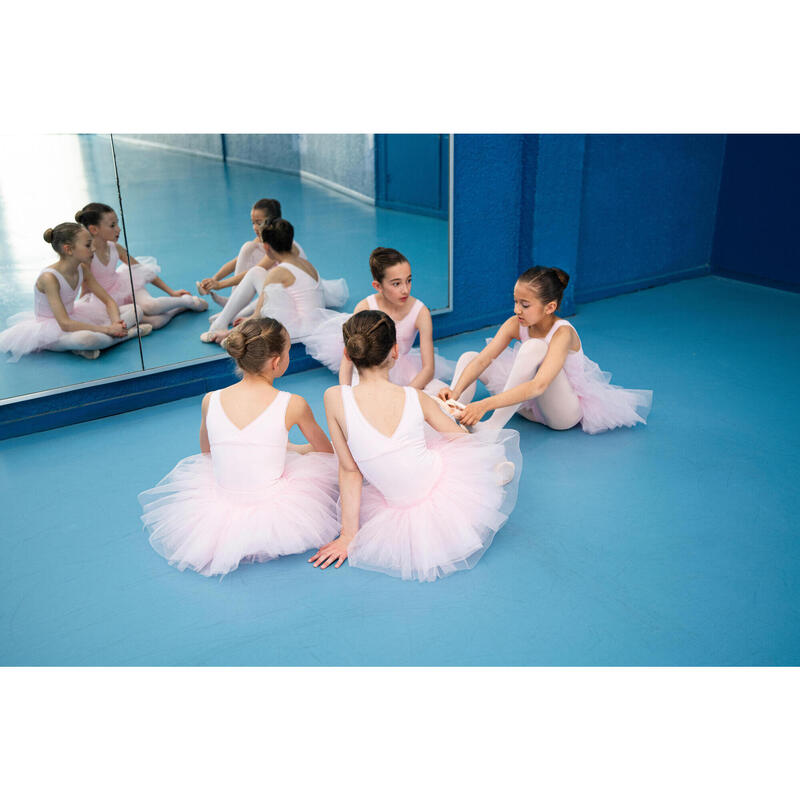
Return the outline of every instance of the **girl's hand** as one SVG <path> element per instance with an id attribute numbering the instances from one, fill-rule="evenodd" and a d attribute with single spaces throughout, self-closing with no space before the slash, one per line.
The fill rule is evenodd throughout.
<path id="1" fill-rule="evenodd" d="M 124 321 L 118 320 L 105 327 L 104 332 L 113 337 L 120 338 L 127 336 L 127 327 Z"/>
<path id="2" fill-rule="evenodd" d="M 199 289 L 201 293 L 207 293 L 212 290 L 216 290 L 220 288 L 220 282 L 212 278 L 206 278 L 199 282 Z"/>
<path id="3" fill-rule="evenodd" d="M 337 570 L 346 559 L 348 554 L 348 547 L 353 538 L 340 535 L 337 539 L 319 549 L 315 555 L 307 560 L 316 567 L 321 567 L 323 570 L 335 562 L 335 566 Z"/>
<path id="4" fill-rule="evenodd" d="M 183 290 L 173 290 L 169 292 L 170 296 L 175 297 L 177 297 L 185 295 L 190 295 L 189 291 Z"/>
<path id="5" fill-rule="evenodd" d="M 442 401 L 446 401 L 451 399 L 455 399 L 454 393 L 450 387 L 444 387 L 439 391 L 438 396 Z"/>
<path id="6" fill-rule="evenodd" d="M 490 410 L 489 405 L 487 400 L 480 401 L 471 403 L 466 406 L 457 420 L 462 424 L 468 426 L 474 425 Z"/>

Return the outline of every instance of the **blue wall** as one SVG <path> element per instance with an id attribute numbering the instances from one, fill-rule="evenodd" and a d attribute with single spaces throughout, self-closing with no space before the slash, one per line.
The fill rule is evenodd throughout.
<path id="1" fill-rule="evenodd" d="M 226 156 L 229 160 L 297 174 L 301 170 L 300 161 L 299 141 L 297 134 L 272 134 L 268 136 L 253 134 L 222 134 Z"/>
<path id="2" fill-rule="evenodd" d="M 728 135 L 711 260 L 715 273 L 800 291 L 800 238 L 798 234 L 800 218 L 800 135 Z"/>
<path id="3" fill-rule="evenodd" d="M 576 299 L 581 302 L 709 271 L 716 210 L 724 149 L 724 135 L 592 135 L 587 137 L 584 171 Z"/>

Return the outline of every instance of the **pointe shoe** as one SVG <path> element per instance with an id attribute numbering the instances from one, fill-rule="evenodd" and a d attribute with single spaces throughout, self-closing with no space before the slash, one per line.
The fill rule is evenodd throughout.
<path id="1" fill-rule="evenodd" d="M 193 297 L 193 302 L 191 306 L 191 310 L 199 312 L 206 311 L 208 308 L 208 302 L 204 300 L 199 297 Z"/>
<path id="2" fill-rule="evenodd" d="M 146 323 L 139 323 L 137 327 L 138 327 L 139 336 L 143 337 L 149 335 L 153 330 L 152 324 Z"/>
<path id="3" fill-rule="evenodd" d="M 437 396 L 434 396 L 442 411 L 454 420 L 464 432 L 471 433 L 472 431 L 469 427 L 461 423 L 457 415 L 465 408 L 464 404 L 452 399 L 446 401 L 442 400 Z"/>
<path id="4" fill-rule="evenodd" d="M 505 485 L 511 482 L 514 478 L 516 469 L 514 463 L 510 461 L 503 461 L 496 464 L 494 468 L 494 472 L 496 477 L 496 483 L 499 487 Z"/>
<path id="5" fill-rule="evenodd" d="M 100 355 L 100 349 L 94 349 L 92 350 L 72 350 L 71 352 L 76 355 L 80 356 L 86 359 L 91 360 L 97 359 Z"/>
<path id="6" fill-rule="evenodd" d="M 205 343 L 221 343 L 227 336 L 227 332 L 225 332 L 225 336 L 221 338 L 223 339 L 218 338 L 221 332 L 217 331 L 206 331 L 200 335 L 200 340 Z"/>
<path id="7" fill-rule="evenodd" d="M 201 282 L 199 281 L 195 281 L 197 290 L 200 295 L 208 294 L 208 292 L 203 290 L 201 287 Z"/>

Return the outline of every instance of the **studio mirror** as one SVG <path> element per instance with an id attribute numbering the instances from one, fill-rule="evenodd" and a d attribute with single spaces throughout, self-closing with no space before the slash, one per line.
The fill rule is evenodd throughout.
<path id="1" fill-rule="evenodd" d="M 42 270 L 60 261 L 59 256 L 43 238 L 43 231 L 65 222 L 74 223 L 76 213 L 88 203 L 100 201 L 114 205 L 118 196 L 110 136 L 95 135 L 2 135 L 0 139 L 0 341 L 5 349 L 0 354 L 0 401 L 109 378 L 141 370 L 142 364 L 138 338 L 113 337 L 113 346 L 105 347 L 110 338 L 94 342 L 59 338 L 64 331 L 52 317 L 50 302 L 45 295 L 40 295 L 38 321 L 34 313 L 34 287 Z M 58 289 L 68 308 L 74 288 L 54 275 Z M 86 310 L 79 285 L 73 311 L 75 319 L 86 319 L 86 315 L 74 311 L 77 307 Z M 96 358 L 85 358 L 72 352 L 72 346 L 83 348 Z M 130 282 L 127 266 L 119 265 L 121 283 Z M 101 326 L 109 323 L 102 306 L 96 323 Z M 63 348 L 23 352 L 36 345 Z M 11 327 L 20 320 L 20 315 L 26 316 L 22 327 Z M 67 271 L 77 279 L 77 271 Z"/>
<path id="2" fill-rule="evenodd" d="M 218 299 L 224 304 L 234 289 L 226 284 L 236 275 L 232 263 L 245 248 L 238 266 L 244 273 L 266 255 L 252 218 L 254 204 L 263 197 L 280 201 L 281 216 L 294 226 L 294 238 L 323 280 L 345 279 L 350 292 L 346 301 L 329 296 L 327 306 L 347 310 L 373 291 L 368 261 L 376 246 L 393 247 L 407 256 L 412 268 L 414 293 L 434 312 L 450 310 L 450 202 L 451 144 L 449 135 L 349 135 L 114 134 L 113 140 L 122 196 L 122 213 L 129 252 L 133 257 L 152 256 L 161 268 L 162 287 L 148 286 L 149 293 L 164 307 L 154 312 L 169 315 L 169 320 L 141 341 L 146 369 L 223 354 L 218 344 L 201 342 L 201 335 L 209 329 L 211 316 L 223 310 L 212 294 L 203 294 L 196 284 L 210 278 Z M 167 310 L 171 295 L 183 291 L 207 301 L 208 309 L 200 310 L 184 295 L 185 308 Z M 255 215 L 255 222 L 263 220 L 264 212 Z M 222 267 L 231 263 L 229 275 Z"/>

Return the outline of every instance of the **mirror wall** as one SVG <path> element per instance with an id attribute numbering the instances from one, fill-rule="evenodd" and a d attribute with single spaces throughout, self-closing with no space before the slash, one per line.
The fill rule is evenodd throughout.
<path id="1" fill-rule="evenodd" d="M 201 294 L 196 283 L 215 279 L 216 299 L 224 303 L 233 291 L 223 265 L 234 262 L 245 244 L 246 257 L 255 263 L 266 255 L 251 222 L 252 205 L 261 198 L 277 199 L 295 230 L 295 239 L 323 280 L 345 279 L 350 293 L 345 303 L 331 295 L 328 305 L 347 311 L 373 291 L 368 262 L 371 249 L 380 246 L 398 248 L 411 262 L 415 293 L 434 312 L 448 310 L 450 292 L 449 235 L 451 144 L 449 135 L 346 135 L 117 134 L 103 135 L 0 137 L 0 330 L 8 328 L 11 315 L 33 309 L 33 285 L 42 269 L 58 259 L 41 234 L 58 222 L 73 220 L 76 211 L 90 201 L 111 205 L 119 221 L 118 241 L 139 264 L 127 278 L 137 285 L 148 278 L 139 311 L 155 325 L 150 335 L 116 344 L 91 361 L 67 352 L 38 351 L 10 364 L 7 353 L 0 353 L 0 400 L 194 360 L 224 357 L 219 345 L 200 341 L 213 315 L 222 309 L 212 294 Z M 110 255 L 115 231 L 105 230 L 103 242 L 93 245 Z M 153 264 L 161 269 L 153 279 Z"/>

